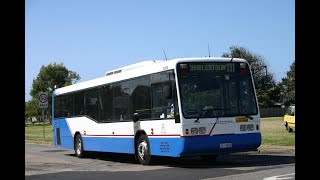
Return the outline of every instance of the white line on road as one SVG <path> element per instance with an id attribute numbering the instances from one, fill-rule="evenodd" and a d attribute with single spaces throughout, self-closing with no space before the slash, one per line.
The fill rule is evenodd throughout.
<path id="1" fill-rule="evenodd" d="M 262 180 L 277 180 L 292 179 L 294 177 L 295 173 L 290 173 L 292 174 L 288 174 L 275 176 L 265 178 Z"/>

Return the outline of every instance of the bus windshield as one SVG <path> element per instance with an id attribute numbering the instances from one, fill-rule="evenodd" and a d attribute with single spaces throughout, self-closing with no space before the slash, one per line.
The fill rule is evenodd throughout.
<path id="1" fill-rule="evenodd" d="M 186 63 L 184 69 L 178 71 L 179 84 L 180 84 L 181 103 L 184 118 L 196 118 L 201 114 L 201 118 L 220 117 L 226 117 L 258 114 L 254 91 L 249 68 L 246 63 L 242 63 L 242 68 L 240 67 L 240 63 L 202 63 L 200 64 Z"/>

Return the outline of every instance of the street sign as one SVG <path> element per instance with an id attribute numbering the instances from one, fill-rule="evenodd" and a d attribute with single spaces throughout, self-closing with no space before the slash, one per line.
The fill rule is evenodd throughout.
<path id="1" fill-rule="evenodd" d="M 39 92 L 39 108 L 48 108 L 48 93 L 46 92 Z"/>

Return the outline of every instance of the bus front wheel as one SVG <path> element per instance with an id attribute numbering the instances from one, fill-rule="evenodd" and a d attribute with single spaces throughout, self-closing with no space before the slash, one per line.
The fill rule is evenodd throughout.
<path id="1" fill-rule="evenodd" d="M 151 156 L 150 151 L 150 146 L 148 138 L 146 135 L 140 135 L 140 136 L 137 143 L 136 148 L 137 155 L 139 162 L 143 165 L 149 165 L 150 163 Z"/>
<path id="2" fill-rule="evenodd" d="M 80 134 L 79 133 L 76 137 L 75 142 L 75 153 L 78 158 L 82 158 L 85 157 L 85 151 L 83 149 L 83 142 L 82 138 Z"/>

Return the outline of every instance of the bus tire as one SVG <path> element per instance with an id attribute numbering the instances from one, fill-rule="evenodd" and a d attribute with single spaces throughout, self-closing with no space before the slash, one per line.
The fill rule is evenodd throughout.
<path id="1" fill-rule="evenodd" d="M 292 127 L 291 129 L 288 125 L 287 131 L 290 132 L 292 132 Z"/>
<path id="2" fill-rule="evenodd" d="M 148 138 L 146 135 L 143 134 L 139 136 L 136 147 L 136 151 L 139 162 L 143 165 L 149 165 L 150 163 L 151 156 L 150 151 L 150 146 Z"/>
<path id="3" fill-rule="evenodd" d="M 85 157 L 85 153 L 86 154 L 84 150 L 83 149 L 83 142 L 82 137 L 79 133 L 76 137 L 75 142 L 75 153 L 78 158 L 81 158 Z"/>

